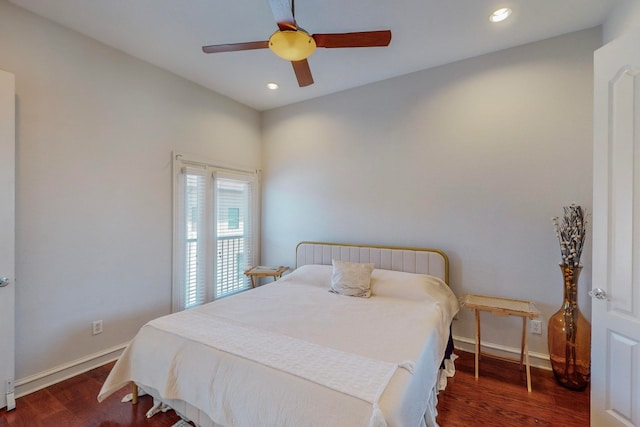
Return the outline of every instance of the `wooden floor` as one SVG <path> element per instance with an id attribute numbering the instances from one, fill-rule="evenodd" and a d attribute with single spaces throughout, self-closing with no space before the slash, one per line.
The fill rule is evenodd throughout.
<path id="1" fill-rule="evenodd" d="M 590 423 L 590 388 L 580 392 L 572 391 L 557 384 L 551 371 L 531 368 L 531 377 L 532 393 L 527 392 L 525 374 L 517 364 L 484 357 L 480 363 L 480 378 L 475 380 L 474 354 L 455 351 L 461 356 L 456 361 L 456 375 L 449 379 L 447 389 L 438 394 L 438 423 L 444 427 L 473 426 L 555 426 L 588 427 Z"/>
<path id="2" fill-rule="evenodd" d="M 527 393 L 525 376 L 515 364 L 488 358 L 481 360 L 481 375 L 477 381 L 474 377 L 474 363 L 473 354 L 456 351 L 461 356 L 456 362 L 456 376 L 450 379 L 447 389 L 439 394 L 438 421 L 441 427 L 476 426 L 589 426 L 589 390 L 577 393 L 558 386 L 550 372 L 532 368 L 532 393 Z M 138 405 L 119 402 L 129 390 L 123 389 L 102 403 L 96 401 L 97 394 L 112 365 L 107 365 L 18 399 L 16 410 L 8 412 L 0 409 L 0 427 L 114 427 L 137 426 L 170 427 L 179 419 L 173 412 L 159 414 L 150 419 L 145 418 L 145 413 L 153 404 L 149 396 L 142 396 Z"/>

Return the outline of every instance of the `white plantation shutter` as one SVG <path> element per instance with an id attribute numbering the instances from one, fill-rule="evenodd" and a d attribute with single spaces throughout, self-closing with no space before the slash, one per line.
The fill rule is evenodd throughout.
<path id="1" fill-rule="evenodd" d="M 185 169 L 185 195 L 184 199 L 185 213 L 185 220 L 183 224 L 185 236 L 184 248 L 185 252 L 184 262 L 185 266 L 185 286 L 184 309 L 206 302 L 206 267 L 205 262 L 207 239 L 207 226 L 206 209 L 207 199 L 206 195 L 207 179 L 206 171 L 190 171 Z"/>
<path id="2" fill-rule="evenodd" d="M 176 194 L 174 254 L 174 309 L 181 309 L 188 308 L 205 302 L 207 295 L 206 278 L 207 272 L 205 259 L 207 248 L 207 181 L 208 175 L 206 169 L 199 168 L 182 167 L 177 177 Z"/>
<path id="3" fill-rule="evenodd" d="M 174 184 L 174 250 L 173 311 L 178 311 L 204 303 L 216 298 L 232 294 L 250 288 L 250 282 L 244 274 L 245 270 L 253 264 L 257 254 L 256 220 L 257 204 L 255 200 L 257 180 L 255 173 L 227 170 L 202 163 L 194 167 L 195 162 L 184 161 L 179 155 L 174 160 L 175 179 Z"/>
<path id="4" fill-rule="evenodd" d="M 251 177 L 226 173 L 216 173 L 215 178 L 216 232 L 216 277 L 215 298 L 240 291 L 250 287 L 250 282 L 244 274 L 245 270 L 252 265 L 252 244 L 254 240 L 252 223 L 253 219 L 252 210 L 252 181 Z"/>

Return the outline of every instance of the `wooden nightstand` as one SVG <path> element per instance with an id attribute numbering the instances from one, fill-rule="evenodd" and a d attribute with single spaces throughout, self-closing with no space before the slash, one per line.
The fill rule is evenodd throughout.
<path id="1" fill-rule="evenodd" d="M 256 284 L 256 278 L 267 277 L 273 277 L 274 282 L 281 277 L 283 273 L 290 269 L 286 266 L 272 267 L 260 266 L 256 266 L 248 269 L 243 273 L 250 278 L 252 288 L 255 288 Z"/>
<path id="2" fill-rule="evenodd" d="M 527 381 L 527 390 L 531 392 L 530 368 L 526 328 L 527 320 L 539 317 L 539 312 L 533 303 L 528 301 L 511 299 L 489 296 L 476 295 L 468 294 L 461 299 L 461 305 L 467 308 L 475 310 L 475 377 L 479 378 L 479 360 L 481 356 L 480 311 L 485 311 L 497 316 L 515 316 L 522 317 L 523 321 L 520 362 L 521 370 L 523 365 L 523 358 L 525 362 Z M 518 359 L 509 359 L 485 353 L 487 356 L 516 361 Z"/>

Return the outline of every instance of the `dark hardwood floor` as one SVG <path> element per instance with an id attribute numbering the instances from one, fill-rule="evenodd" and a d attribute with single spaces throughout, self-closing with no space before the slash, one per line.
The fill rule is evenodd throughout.
<path id="1" fill-rule="evenodd" d="M 589 390 L 575 392 L 563 388 L 556 383 L 551 372 L 532 368 L 532 393 L 527 393 L 525 376 L 515 364 L 485 357 L 481 362 L 481 372 L 479 380 L 474 379 L 474 363 L 473 354 L 457 351 L 460 357 L 456 362 L 457 373 L 449 382 L 447 389 L 439 394 L 438 421 L 441 427 L 476 426 L 589 426 Z M 145 413 L 152 405 L 152 400 L 147 396 L 142 396 L 138 405 L 119 402 L 130 389 L 124 388 L 100 404 L 95 398 L 112 365 L 112 363 L 21 398 L 17 400 L 17 408 L 13 411 L 0 410 L 0 427 L 114 427 L 137 426 L 170 427 L 179 419 L 173 412 L 161 413 L 150 419 L 146 418 Z"/>
<path id="2" fill-rule="evenodd" d="M 590 423 L 590 388 L 580 392 L 572 391 L 562 387 L 555 380 L 552 372 L 535 368 L 531 368 L 531 377 L 532 393 L 527 392 L 525 374 L 516 364 L 486 357 L 480 361 L 480 379 L 475 379 L 474 354 L 456 351 L 460 358 L 456 360 L 456 375 L 450 379 L 447 388 L 438 395 L 438 423 L 444 427 L 475 426 L 537 426 L 588 427 Z"/>

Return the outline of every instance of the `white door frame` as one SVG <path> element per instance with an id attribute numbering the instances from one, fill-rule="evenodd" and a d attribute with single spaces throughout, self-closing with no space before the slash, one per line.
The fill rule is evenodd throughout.
<path id="1" fill-rule="evenodd" d="M 13 384 L 15 373 L 15 288 L 14 284 L 15 272 L 15 78 L 13 74 L 0 70 L 0 277 L 8 278 L 8 285 L 0 287 L 0 353 L 0 408 L 6 407 L 11 410 L 15 405 L 13 398 Z"/>

